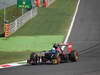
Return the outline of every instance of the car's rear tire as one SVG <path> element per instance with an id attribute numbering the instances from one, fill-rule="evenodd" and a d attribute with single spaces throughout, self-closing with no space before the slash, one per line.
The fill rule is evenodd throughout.
<path id="1" fill-rule="evenodd" d="M 79 56 L 77 51 L 75 50 L 73 50 L 69 55 L 69 60 L 73 62 L 75 62 L 79 60 Z"/>

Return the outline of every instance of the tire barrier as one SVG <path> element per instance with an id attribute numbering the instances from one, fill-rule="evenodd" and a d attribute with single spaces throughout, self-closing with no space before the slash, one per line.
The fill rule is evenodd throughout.
<path id="1" fill-rule="evenodd" d="M 9 32 L 9 24 L 5 24 L 5 32 L 4 36 L 7 37 L 8 37 L 10 33 Z"/>

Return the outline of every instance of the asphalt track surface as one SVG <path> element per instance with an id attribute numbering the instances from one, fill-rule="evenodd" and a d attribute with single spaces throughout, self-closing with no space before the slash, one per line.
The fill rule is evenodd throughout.
<path id="1" fill-rule="evenodd" d="M 99 43 L 100 39 L 100 20 L 99 22 L 100 18 L 100 0 L 81 0 L 78 13 L 76 17 L 75 21 L 71 34 L 69 38 L 69 41 L 74 43 L 74 48 L 78 49 L 79 52 L 80 50 L 80 58 L 79 62 L 73 62 L 75 63 L 68 62 L 70 63 L 65 63 L 57 65 L 42 65 L 28 66 L 28 65 L 17 67 L 2 69 L 0 69 L 0 75 L 100 75 L 100 41 Z"/>

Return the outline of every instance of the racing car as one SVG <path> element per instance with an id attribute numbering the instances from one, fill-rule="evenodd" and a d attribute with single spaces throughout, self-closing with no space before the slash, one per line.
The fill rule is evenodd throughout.
<path id="1" fill-rule="evenodd" d="M 73 62 L 74 62 L 78 61 L 79 57 L 78 52 L 77 50 L 73 50 L 71 44 L 66 43 L 68 44 L 58 43 L 56 44 L 54 44 L 52 49 L 47 51 L 33 52 L 31 53 L 30 57 L 27 61 L 27 63 L 32 65 L 41 64 L 45 64 L 49 63 L 54 64 L 58 64 L 70 61 Z M 62 46 L 66 46 L 67 48 L 68 53 L 65 52 L 66 49 L 65 47 L 65 50 L 62 50 L 61 48 Z M 59 50 L 56 50 L 57 49 Z"/>

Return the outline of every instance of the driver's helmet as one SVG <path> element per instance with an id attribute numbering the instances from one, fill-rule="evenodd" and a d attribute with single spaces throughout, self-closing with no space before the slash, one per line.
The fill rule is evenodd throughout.
<path id="1" fill-rule="evenodd" d="M 59 45 L 56 43 L 54 43 L 53 48 L 58 48 Z"/>
<path id="2" fill-rule="evenodd" d="M 58 52 L 54 49 L 56 48 L 52 48 L 50 51 L 50 53 L 55 54 Z"/>

